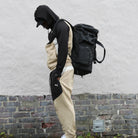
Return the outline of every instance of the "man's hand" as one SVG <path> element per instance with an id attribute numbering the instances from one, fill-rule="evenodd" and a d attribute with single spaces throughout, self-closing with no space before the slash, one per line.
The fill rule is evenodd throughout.
<path id="1" fill-rule="evenodd" d="M 61 75 L 57 73 L 57 72 L 56 68 L 55 70 L 51 71 L 50 75 L 52 79 L 55 79 L 60 80 Z"/>
<path id="2" fill-rule="evenodd" d="M 60 80 L 60 77 L 58 77 L 57 80 Z"/>

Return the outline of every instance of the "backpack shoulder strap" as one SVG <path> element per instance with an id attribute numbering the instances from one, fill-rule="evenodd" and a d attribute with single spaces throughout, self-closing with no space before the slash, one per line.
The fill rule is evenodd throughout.
<path id="1" fill-rule="evenodd" d="M 73 31 L 74 26 L 73 28 L 73 25 L 71 23 L 64 19 L 58 19 L 61 21 L 66 21 L 71 27 Z"/>
<path id="2" fill-rule="evenodd" d="M 103 59 L 101 61 L 97 60 L 97 56 L 95 59 L 98 63 L 102 63 L 105 58 L 106 53 L 106 49 L 105 49 L 103 44 L 97 40 L 96 43 L 101 46 L 104 50 L 104 52 Z"/>
<path id="3" fill-rule="evenodd" d="M 54 37 L 53 38 L 55 37 L 55 29 L 57 25 L 60 21 L 66 21 L 71 27 L 73 30 L 73 26 L 66 20 L 64 19 L 61 19 L 57 20 L 57 21 L 54 26 L 52 30 L 51 31 L 51 32 Z M 53 39 L 48 42 L 49 43 L 50 43 L 54 40 Z"/>

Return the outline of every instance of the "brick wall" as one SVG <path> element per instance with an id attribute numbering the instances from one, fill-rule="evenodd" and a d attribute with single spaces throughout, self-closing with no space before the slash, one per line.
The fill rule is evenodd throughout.
<path id="1" fill-rule="evenodd" d="M 72 95 L 72 98 L 75 106 L 77 125 L 77 134 L 84 132 L 92 131 L 93 120 L 98 119 L 105 119 L 105 132 L 103 132 L 103 135 L 113 135 L 118 133 L 123 134 L 130 136 L 138 136 L 138 94 L 90 94 L 84 93 L 86 94 Z M 37 138 L 49 136 L 54 135 L 55 138 L 62 135 L 63 133 L 61 129 L 61 126 L 57 118 L 51 97 L 50 95 L 45 96 L 8 96 L 0 95 L 0 132 L 5 131 L 8 133 L 13 135 L 18 138 Z M 46 133 L 42 127 L 43 122 L 43 127 L 47 127 Z"/>

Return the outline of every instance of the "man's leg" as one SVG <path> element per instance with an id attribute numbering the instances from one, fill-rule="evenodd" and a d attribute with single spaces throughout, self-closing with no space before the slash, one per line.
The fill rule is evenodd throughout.
<path id="1" fill-rule="evenodd" d="M 54 100 L 54 104 L 56 111 L 57 115 L 62 126 L 62 128 L 65 133 L 66 138 L 76 138 L 76 127 L 75 114 L 74 107 L 71 97 L 72 90 L 73 86 L 74 70 L 70 70 L 65 72 L 64 72 L 61 77 L 60 79 L 60 83 L 62 88 L 62 93 Z"/>

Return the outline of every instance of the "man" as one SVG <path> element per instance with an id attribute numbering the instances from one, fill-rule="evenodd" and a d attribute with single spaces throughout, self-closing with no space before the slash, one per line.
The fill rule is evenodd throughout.
<path id="1" fill-rule="evenodd" d="M 48 58 L 47 64 L 49 69 L 51 70 L 50 77 L 50 85 L 54 106 L 56 110 L 57 115 L 62 126 L 62 128 L 65 134 L 60 138 L 76 138 L 76 128 L 75 115 L 74 106 L 71 98 L 73 83 L 74 73 L 74 69 L 72 65 L 70 56 L 72 47 L 72 30 L 70 26 L 66 21 L 62 20 L 59 21 L 59 18 L 48 6 L 44 5 L 40 5 L 36 10 L 34 14 L 36 22 L 37 22 L 37 27 L 40 25 L 47 29 L 51 29 L 51 31 L 48 35 L 49 42 L 48 43 L 46 47 Z"/>

